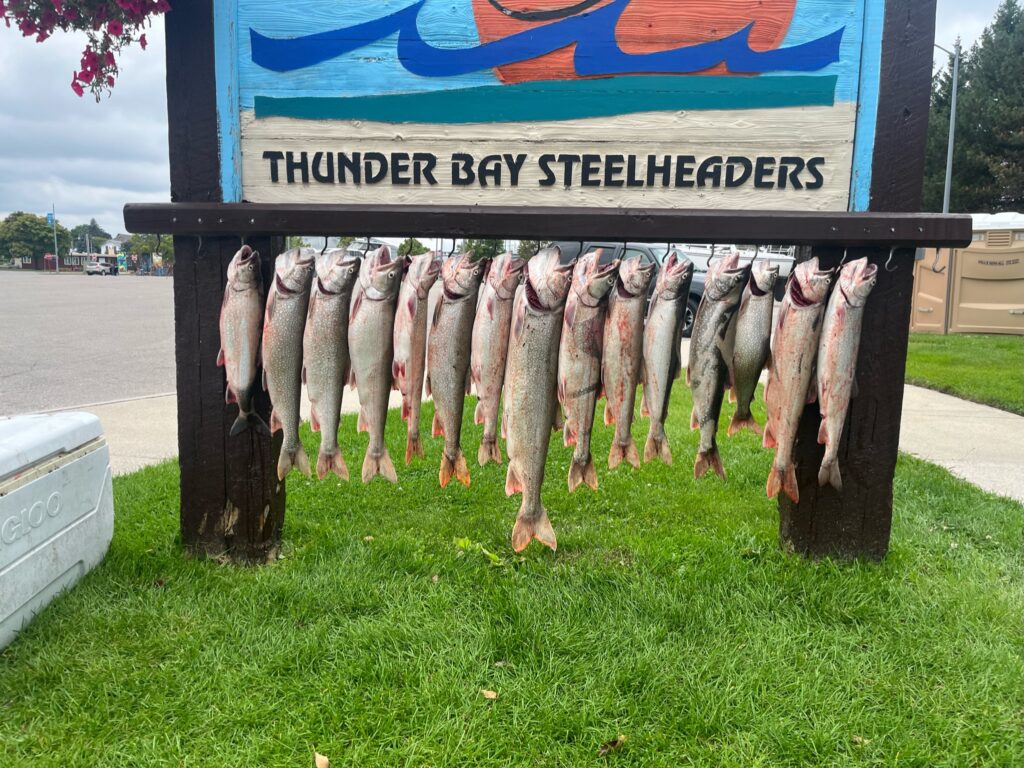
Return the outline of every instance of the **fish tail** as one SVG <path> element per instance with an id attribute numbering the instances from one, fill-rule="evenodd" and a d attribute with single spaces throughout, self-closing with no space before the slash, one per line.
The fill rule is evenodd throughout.
<path id="1" fill-rule="evenodd" d="M 631 436 L 628 436 L 624 442 L 613 440 L 609 455 L 609 469 L 615 469 L 624 459 L 632 466 L 636 468 L 640 468 L 640 460 L 637 447 Z"/>
<path id="2" fill-rule="evenodd" d="M 333 450 L 335 451 L 322 452 L 318 455 L 316 470 L 318 479 L 323 480 L 329 473 L 333 472 L 340 478 L 347 481 L 350 479 L 348 469 L 340 450 Z"/>
<path id="3" fill-rule="evenodd" d="M 593 490 L 598 490 L 598 482 L 595 465 L 592 455 L 588 454 L 585 459 L 579 459 L 574 456 L 571 462 L 568 475 L 568 487 L 570 492 L 575 491 L 581 484 L 585 484 Z"/>
<path id="4" fill-rule="evenodd" d="M 410 431 L 407 436 L 407 443 L 405 457 L 405 461 L 406 465 L 411 464 L 413 457 L 418 457 L 423 458 L 424 452 L 421 439 L 418 433 L 414 434 Z"/>
<path id="5" fill-rule="evenodd" d="M 842 491 L 842 479 L 838 462 L 835 458 L 830 460 L 826 458 L 823 462 L 819 471 L 818 478 L 819 486 L 831 485 L 838 491 Z"/>
<path id="6" fill-rule="evenodd" d="M 752 414 L 748 411 L 746 415 L 742 415 L 740 409 L 737 409 L 730 422 L 727 433 L 731 437 L 746 429 L 751 431 L 758 435 L 762 435 L 763 431 Z"/>
<path id="7" fill-rule="evenodd" d="M 799 503 L 799 489 L 796 477 L 795 467 L 791 466 L 780 468 L 777 463 L 773 463 L 767 482 L 766 490 L 768 497 L 773 498 L 783 491 L 794 503 Z"/>
<path id="8" fill-rule="evenodd" d="M 492 461 L 498 464 L 502 464 L 502 454 L 496 438 L 484 438 L 481 442 L 478 451 L 478 462 L 480 466 L 484 466 Z"/>
<path id="9" fill-rule="evenodd" d="M 300 445 L 296 449 L 292 450 L 282 449 L 279 457 L 278 466 L 278 476 L 281 481 L 295 468 L 307 477 L 311 477 L 311 469 L 308 458 L 303 447 Z"/>
<path id="10" fill-rule="evenodd" d="M 512 545 L 515 552 L 522 552 L 535 538 L 553 551 L 557 551 L 557 541 L 555 532 L 543 507 L 537 504 L 535 508 L 530 508 L 524 500 L 517 517 L 512 534 Z"/>
<path id="11" fill-rule="evenodd" d="M 230 430 L 229 435 L 233 437 L 238 435 L 250 428 L 250 422 L 249 417 L 256 414 L 248 414 L 243 411 L 239 410 L 239 413 Z"/>
<path id="12" fill-rule="evenodd" d="M 363 462 L 362 471 L 362 483 L 369 483 L 375 476 L 380 475 L 390 482 L 397 483 L 397 477 L 394 466 L 386 447 L 385 446 L 380 454 L 375 455 L 368 449 Z"/>
<path id="13" fill-rule="evenodd" d="M 655 423 L 652 422 L 645 446 L 643 459 L 645 463 L 652 461 L 655 458 L 659 458 L 667 465 L 671 466 L 673 461 L 668 439 L 663 429 L 656 429 Z"/>
<path id="14" fill-rule="evenodd" d="M 722 480 L 726 480 L 726 475 L 717 446 L 713 446 L 706 451 L 698 452 L 694 466 L 694 477 L 699 479 L 712 470 L 722 478 Z"/>
<path id="15" fill-rule="evenodd" d="M 442 488 L 446 488 L 453 477 L 469 488 L 470 484 L 470 477 L 467 464 L 461 449 L 457 449 L 456 455 L 454 459 L 448 457 L 447 453 L 442 453 L 441 463 L 439 473 L 439 481 Z"/>

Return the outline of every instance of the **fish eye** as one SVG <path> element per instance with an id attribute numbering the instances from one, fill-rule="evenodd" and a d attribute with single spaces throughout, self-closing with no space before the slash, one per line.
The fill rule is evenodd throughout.
<path id="1" fill-rule="evenodd" d="M 387 275 L 388 279 L 393 279 L 396 275 L 396 271 L 394 270 L 390 270 Z"/>
<path id="2" fill-rule="evenodd" d="M 476 275 L 480 274 L 481 270 L 480 267 L 476 267 L 473 271 L 473 274 Z"/>

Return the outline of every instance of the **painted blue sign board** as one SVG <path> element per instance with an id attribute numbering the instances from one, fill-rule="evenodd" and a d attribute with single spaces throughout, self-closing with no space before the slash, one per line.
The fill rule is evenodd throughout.
<path id="1" fill-rule="evenodd" d="M 884 0 L 530 0 L 388 0 L 324 4 L 316 0 L 220 0 L 215 6 L 218 108 L 221 140 L 221 179 L 225 201 L 422 204 L 470 204 L 822 210 L 866 210 L 877 112 Z"/>

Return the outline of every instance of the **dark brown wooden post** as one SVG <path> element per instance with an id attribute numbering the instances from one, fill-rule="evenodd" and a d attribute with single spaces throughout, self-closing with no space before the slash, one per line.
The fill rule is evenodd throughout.
<path id="1" fill-rule="evenodd" d="M 186 549 L 197 555 L 227 558 L 239 562 L 261 562 L 276 556 L 284 519 L 285 491 L 274 470 L 279 443 L 252 430 L 232 438 L 228 432 L 238 409 L 225 403 L 225 375 L 215 364 L 220 341 L 218 323 L 228 263 L 241 244 L 239 238 L 177 236 L 174 240 L 175 259 L 174 278 L 175 333 L 180 481 L 180 513 L 182 542 Z M 166 18 L 168 112 L 172 202 L 217 202 L 221 201 L 215 85 L 212 2 L 186 0 L 176 4 Z M 264 285 L 270 285 L 273 257 L 280 245 L 271 238 L 259 238 L 248 243 L 263 254 Z M 262 393 L 256 400 L 257 411 L 269 421 L 269 399 Z"/>
<path id="2" fill-rule="evenodd" d="M 898 450 L 913 283 L 912 251 L 901 250 L 894 256 L 895 273 L 880 271 L 879 281 L 866 308 L 857 373 L 859 396 L 852 401 L 839 456 L 844 482 L 843 492 L 817 487 L 817 472 L 824 451 L 816 440 L 820 416 L 817 405 L 808 406 L 801 423 L 795 452 L 801 498 L 799 504 L 780 499 L 780 538 L 785 549 L 814 557 L 829 556 L 880 559 L 888 552 L 892 518 L 892 488 Z M 882 67 L 870 209 L 874 211 L 918 211 L 921 205 L 934 40 L 936 0 L 887 0 L 884 26 Z M 889 250 L 851 250 L 850 259 L 866 255 L 881 266 L 887 261 Z M 824 265 L 837 266 L 842 251 L 815 249 Z"/>

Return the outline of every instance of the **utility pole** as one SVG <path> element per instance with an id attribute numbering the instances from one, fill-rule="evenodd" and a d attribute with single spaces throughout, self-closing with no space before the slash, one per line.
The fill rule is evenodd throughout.
<path id="1" fill-rule="evenodd" d="M 954 44 L 954 50 L 950 51 L 941 46 L 936 44 L 935 47 L 953 57 L 951 104 L 951 109 L 948 140 L 943 205 L 943 213 L 949 213 L 950 205 L 952 175 L 957 109 L 959 70 L 962 49 L 959 37 Z"/>
<path id="2" fill-rule="evenodd" d="M 58 245 L 57 228 L 55 208 L 55 204 L 52 204 L 51 219 L 51 223 L 53 228 L 54 244 L 55 268 L 56 273 L 59 273 L 60 269 L 60 259 Z"/>

